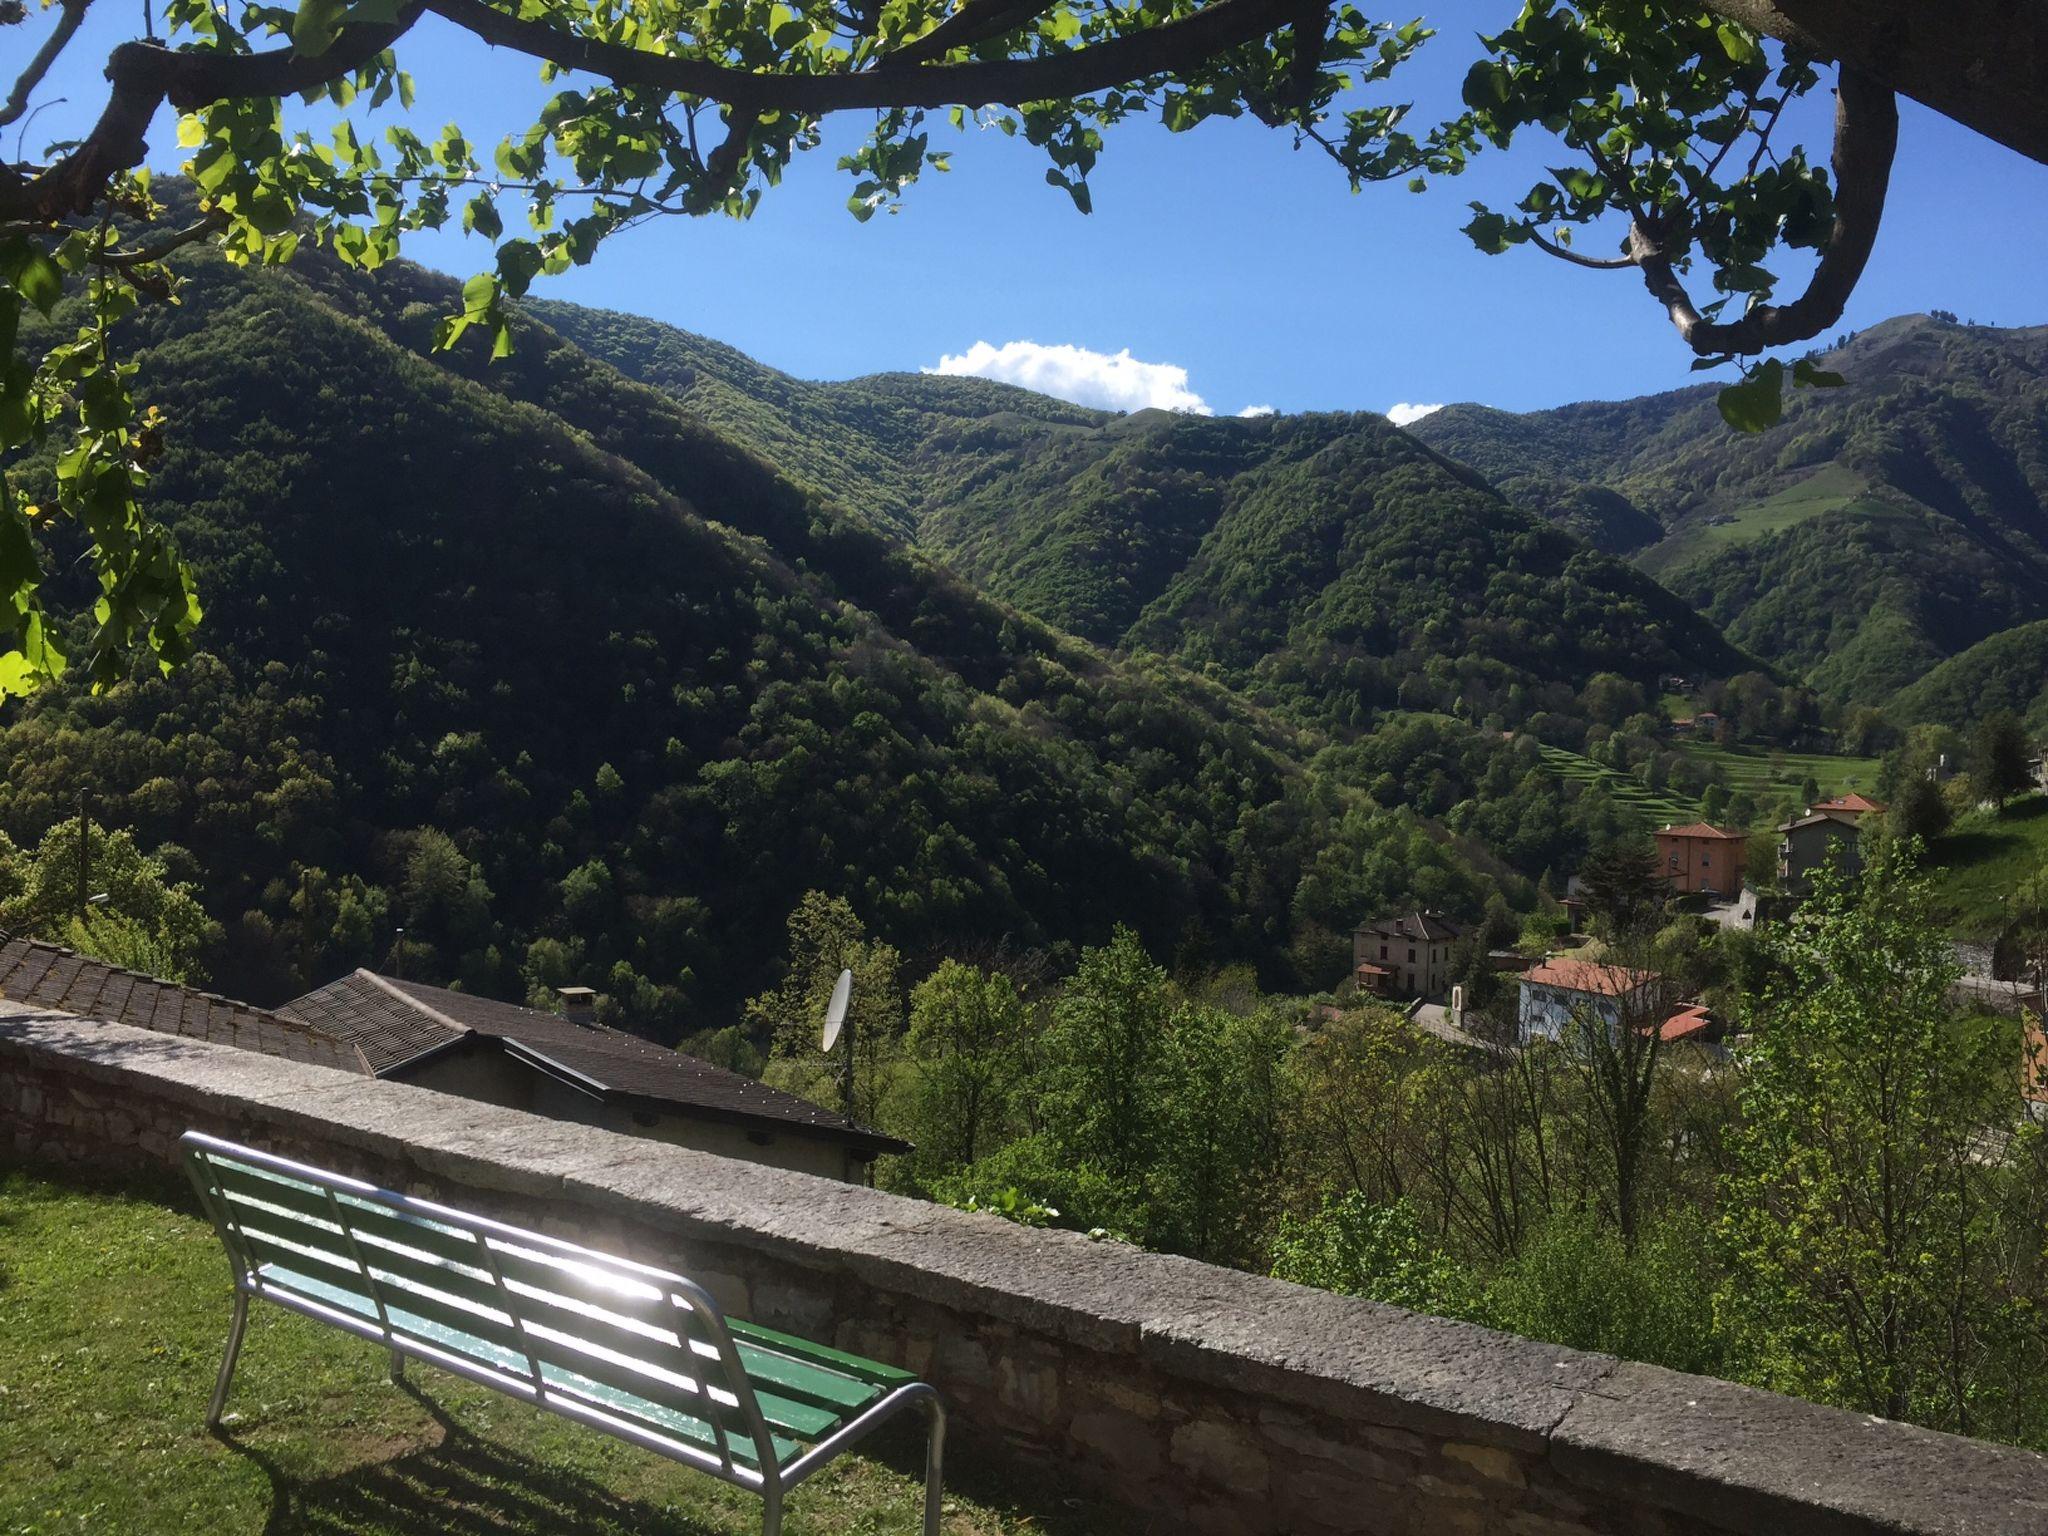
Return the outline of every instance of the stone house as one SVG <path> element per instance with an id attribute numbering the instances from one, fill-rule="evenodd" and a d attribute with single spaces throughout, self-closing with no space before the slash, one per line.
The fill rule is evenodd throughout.
<path id="1" fill-rule="evenodd" d="M 1856 794 L 1814 804 L 1806 815 L 1779 826 L 1778 880 L 1789 892 L 1802 893 L 1809 885 L 1813 873 L 1839 855 L 1845 871 L 1852 876 L 1862 871 L 1861 826 L 1866 816 L 1882 813 L 1885 808 Z"/>
<path id="2" fill-rule="evenodd" d="M 1450 983 L 1449 965 L 1453 946 L 1467 932 L 1467 926 L 1434 911 L 1418 911 L 1361 924 L 1354 932 L 1354 981 L 1361 992 L 1384 997 L 1436 997 L 1442 995 Z"/>
<path id="3" fill-rule="evenodd" d="M 1731 899 L 1741 892 L 1745 870 L 1746 834 L 1742 831 L 1719 828 L 1703 822 L 1663 827 L 1655 835 L 1660 873 L 1675 894 L 1700 892 Z"/>
<path id="4" fill-rule="evenodd" d="M 909 1144 L 866 1128 L 797 1096 L 595 1021 L 587 988 L 563 989 L 565 1014 L 557 1014 L 359 970 L 280 1007 L 279 1012 L 360 1048 L 375 1075 L 482 1101 L 776 1167 L 858 1182 L 877 1155 L 910 1151 Z"/>

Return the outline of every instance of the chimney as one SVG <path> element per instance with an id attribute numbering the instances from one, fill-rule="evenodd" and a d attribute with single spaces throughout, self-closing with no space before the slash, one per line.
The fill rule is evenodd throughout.
<path id="1" fill-rule="evenodd" d="M 581 986 L 567 986 L 556 989 L 564 1017 L 571 1022 L 588 1027 L 596 1025 L 595 1008 L 597 995 L 593 989 Z"/>

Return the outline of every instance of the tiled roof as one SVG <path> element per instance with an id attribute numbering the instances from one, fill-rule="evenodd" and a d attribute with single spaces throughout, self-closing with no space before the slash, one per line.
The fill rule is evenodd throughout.
<path id="1" fill-rule="evenodd" d="M 907 1150 L 904 1143 L 870 1130 L 799 1097 L 623 1031 L 571 1021 L 553 1013 L 359 970 L 285 1005 L 282 1011 L 360 1045 L 379 1075 L 398 1072 L 421 1055 L 475 1036 L 505 1042 L 585 1081 L 609 1097 L 634 1100 L 688 1114 L 827 1138 L 873 1152 Z"/>
<path id="2" fill-rule="evenodd" d="M 1662 1040 L 1666 1042 L 1683 1041 L 1709 1032 L 1714 1024 L 1709 1008 L 1700 1004 L 1694 1004 L 1680 1009 L 1663 1022 L 1659 1031 Z"/>
<path id="3" fill-rule="evenodd" d="M 1859 815 L 1871 813 L 1883 813 L 1887 807 L 1853 792 L 1842 796 L 1833 797 L 1817 802 L 1808 809 L 1811 813 L 1844 812 Z"/>
<path id="4" fill-rule="evenodd" d="M 1834 809 L 1817 809 L 1804 816 L 1780 825 L 1776 831 L 1783 833 L 1815 826 L 1830 825 L 1839 826 L 1851 832 L 1857 831 L 1860 820 L 1860 814 Z"/>
<path id="5" fill-rule="evenodd" d="M 1436 912 L 1420 911 L 1396 917 L 1380 919 L 1362 926 L 1362 931 L 1391 938 L 1437 942 L 1457 940 L 1465 931 L 1465 926 Z"/>
<path id="6" fill-rule="evenodd" d="M 1569 958 L 1549 959 L 1522 974 L 1520 980 L 1524 983 L 1583 993 L 1617 996 L 1660 979 L 1657 973 Z"/>
<path id="7" fill-rule="evenodd" d="M 1704 822 L 1697 822 L 1680 826 L 1668 826 L 1660 829 L 1657 835 L 1673 837 L 1733 840 L 1746 840 L 1746 833 L 1741 831 L 1718 828 Z"/>
<path id="8" fill-rule="evenodd" d="M 102 1020 L 210 1042 L 364 1075 L 371 1070 L 365 1056 L 345 1040 L 313 1026 L 215 994 L 120 968 L 57 945 L 29 939 L 9 938 L 0 943 L 0 999 L 47 1008 L 81 1018 Z"/>

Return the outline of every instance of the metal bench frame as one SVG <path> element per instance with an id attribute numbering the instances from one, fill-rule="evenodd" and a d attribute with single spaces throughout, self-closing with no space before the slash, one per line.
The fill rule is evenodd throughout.
<path id="1" fill-rule="evenodd" d="M 923 1532 L 939 1536 L 945 1410 L 934 1387 L 916 1380 L 897 1386 L 785 1462 L 778 1459 L 775 1441 L 721 1310 L 706 1290 L 689 1278 L 375 1186 L 194 1131 L 180 1138 L 188 1174 L 229 1256 L 235 1283 L 228 1341 L 205 1423 L 217 1431 L 242 1344 L 250 1297 L 257 1297 L 388 1348 L 392 1382 L 400 1382 L 407 1355 L 758 1493 L 764 1502 L 763 1536 L 780 1536 L 785 1497 L 802 1481 L 905 1409 L 919 1408 L 928 1420 Z M 382 1290 L 356 1241 L 337 1193 L 406 1216 L 473 1235 L 485 1255 L 491 1238 L 661 1288 L 715 1349 L 724 1380 L 705 1383 L 736 1398 L 759 1469 L 735 1461 L 723 1421 L 708 1411 L 704 1417 L 716 1435 L 717 1454 L 607 1414 L 547 1385 L 540 1359 L 528 1349 L 525 1380 L 397 1329 L 389 1320 Z M 378 1314 L 374 1321 L 265 1281 L 261 1265 L 244 1242 L 231 1204 L 208 1177 L 206 1153 L 262 1169 L 326 1191 L 337 1224 Z M 522 1337 L 526 1337 L 516 1296 L 498 1275 L 502 1305 Z"/>

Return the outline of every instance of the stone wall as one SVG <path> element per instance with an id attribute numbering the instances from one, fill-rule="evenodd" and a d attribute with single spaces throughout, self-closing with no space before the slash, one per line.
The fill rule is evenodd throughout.
<path id="1" fill-rule="evenodd" d="M 1044 1466 L 1049 1488 L 1085 1487 L 1132 1511 L 1132 1530 L 1233 1533 L 1701 1536 L 1705 1533 L 2048 1532 L 2048 1463 L 2043 1458 L 1206 1266 L 491 1106 L 146 1032 L 0 1007 L 0 1148 L 17 1157 L 121 1167 L 173 1159 L 177 1135 L 195 1127 L 685 1271 L 708 1284 L 732 1312 L 916 1369 L 946 1394 L 959 1454 Z"/>

